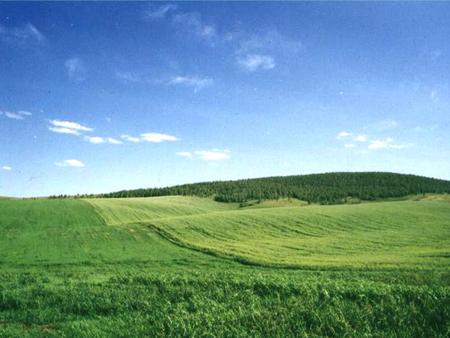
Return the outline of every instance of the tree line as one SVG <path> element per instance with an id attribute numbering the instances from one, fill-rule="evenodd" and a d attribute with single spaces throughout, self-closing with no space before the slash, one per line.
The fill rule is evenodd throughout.
<path id="1" fill-rule="evenodd" d="M 102 194 L 69 196 L 64 195 L 56 196 L 50 198 L 81 197 L 122 198 L 131 197 L 148 197 L 178 195 L 206 197 L 213 197 L 216 201 L 244 203 L 250 201 L 256 201 L 285 198 L 293 198 L 303 200 L 312 203 L 329 204 L 344 203 L 350 200 L 364 200 L 368 201 L 381 199 L 401 197 L 412 195 L 430 193 L 450 193 L 450 181 L 412 175 L 378 172 L 361 172 L 355 173 L 344 172 L 331 173 L 246 179 L 231 181 L 218 181 L 188 184 L 159 188 L 149 188 L 126 190 Z"/>

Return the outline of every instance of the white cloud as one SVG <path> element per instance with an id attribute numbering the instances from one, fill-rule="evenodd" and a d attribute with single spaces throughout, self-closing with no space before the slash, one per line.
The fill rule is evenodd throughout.
<path id="1" fill-rule="evenodd" d="M 117 139 L 110 137 L 91 136 L 84 136 L 84 139 L 89 142 L 95 144 L 109 143 L 112 144 L 122 144 L 123 142 Z"/>
<path id="2" fill-rule="evenodd" d="M 5 116 L 11 119 L 22 120 L 25 118 L 20 114 L 12 112 L 4 112 Z"/>
<path id="3" fill-rule="evenodd" d="M 177 152 L 176 155 L 179 156 L 188 158 L 192 158 L 193 154 L 191 152 L 185 151 L 181 151 L 183 152 Z"/>
<path id="4" fill-rule="evenodd" d="M 84 63 L 80 58 L 76 57 L 66 60 L 64 64 L 68 75 L 70 79 L 79 82 L 81 82 L 85 80 L 86 69 L 85 68 Z"/>
<path id="5" fill-rule="evenodd" d="M 13 170 L 12 169 L 12 167 L 8 166 L 2 166 L 2 170 L 9 171 Z"/>
<path id="6" fill-rule="evenodd" d="M 143 142 L 144 141 L 154 143 L 160 143 L 166 141 L 176 141 L 180 140 L 176 137 L 171 135 L 158 133 L 150 132 L 152 133 L 147 133 L 141 134 L 141 138 Z"/>
<path id="7" fill-rule="evenodd" d="M 113 144 L 122 144 L 123 142 L 117 139 L 110 137 L 109 137 L 106 139 L 108 143 Z"/>
<path id="8" fill-rule="evenodd" d="M 411 144 L 395 144 L 393 138 L 389 137 L 387 138 L 374 140 L 369 142 L 368 148 L 372 150 L 387 149 L 403 149 L 407 148 L 411 146 Z"/>
<path id="9" fill-rule="evenodd" d="M 231 158 L 229 150 L 225 150 L 221 151 L 216 149 L 212 150 L 199 150 L 194 152 L 194 154 L 198 156 L 201 159 L 207 161 L 218 161 L 227 160 Z"/>
<path id="10" fill-rule="evenodd" d="M 127 135 L 128 134 L 122 134 L 120 137 L 122 140 L 134 143 L 146 142 L 155 143 L 159 143 L 167 141 L 171 142 L 180 140 L 176 137 L 171 135 L 159 133 L 151 132 L 149 133 L 144 133 L 139 136 L 139 137 Z"/>
<path id="11" fill-rule="evenodd" d="M 354 141 L 361 142 L 367 142 L 368 140 L 368 136 L 366 135 L 358 134 L 360 135 L 356 135 L 354 138 Z"/>
<path id="12" fill-rule="evenodd" d="M 0 115 L 3 115 L 10 119 L 21 120 L 25 119 L 25 117 L 30 116 L 33 114 L 30 112 L 21 110 L 21 111 L 14 112 L 4 111 L 0 111 Z"/>
<path id="13" fill-rule="evenodd" d="M 23 116 L 31 116 L 32 114 L 32 113 L 28 111 L 21 110 L 17 112 L 19 114 Z"/>
<path id="14" fill-rule="evenodd" d="M 0 25 L 0 37 L 3 41 L 20 45 L 36 44 L 40 44 L 45 41 L 45 37 L 35 26 L 30 23 L 28 23 L 21 27 L 7 27 Z"/>
<path id="15" fill-rule="evenodd" d="M 362 143 L 368 142 L 368 149 L 374 150 L 387 149 L 403 149 L 407 148 L 411 146 L 411 144 L 401 144 L 395 143 L 393 138 L 389 137 L 382 139 L 369 139 L 368 135 L 360 134 L 355 135 L 351 132 L 345 131 L 341 131 L 337 136 L 338 140 L 348 139 L 349 137 L 354 136 L 349 140 Z M 353 143 L 347 143 L 343 145 L 346 148 L 355 148 L 357 145 Z"/>
<path id="16" fill-rule="evenodd" d="M 85 166 L 84 163 L 79 160 L 75 159 L 68 159 L 60 162 L 56 162 L 55 165 L 63 167 L 83 167 Z"/>
<path id="17" fill-rule="evenodd" d="M 277 30 L 273 29 L 261 34 L 249 34 L 245 32 L 238 32 L 228 33 L 225 40 L 229 43 L 235 46 L 234 55 L 236 65 L 250 72 L 258 70 L 267 70 L 274 69 L 281 59 L 283 63 L 298 62 L 299 53 L 303 50 L 303 45 L 299 40 L 290 38 L 282 34 Z"/>
<path id="18" fill-rule="evenodd" d="M 392 143 L 393 139 L 391 138 L 387 138 L 385 139 L 375 140 L 371 141 L 367 148 L 375 150 L 378 149 L 384 149 L 389 148 L 390 143 Z"/>
<path id="19" fill-rule="evenodd" d="M 181 85 L 189 87 L 193 87 L 195 90 L 199 90 L 206 87 L 210 86 L 213 84 L 213 80 L 209 78 L 202 78 L 195 76 L 175 76 L 177 77 L 172 77 L 172 78 L 169 82 L 170 85 Z"/>
<path id="20" fill-rule="evenodd" d="M 171 4 L 166 4 L 156 8 L 145 11 L 145 18 L 152 20 L 157 20 L 165 18 L 171 11 L 175 11 L 178 7 L 177 5 Z"/>
<path id="21" fill-rule="evenodd" d="M 70 134 L 79 135 L 79 133 L 85 131 L 89 132 L 93 130 L 92 128 L 85 126 L 82 125 L 76 122 L 60 120 L 49 120 L 49 122 L 51 126 L 49 126 L 49 130 L 53 131 L 53 132 Z"/>
<path id="22" fill-rule="evenodd" d="M 77 130 L 68 128 L 59 127 L 55 127 L 49 126 L 48 129 L 53 132 L 58 133 L 67 134 L 78 135 L 80 134 Z"/>
<path id="23" fill-rule="evenodd" d="M 123 134 L 120 136 L 123 140 L 135 143 L 137 143 L 141 142 L 141 139 L 138 137 L 134 137 L 129 135 Z"/>
<path id="24" fill-rule="evenodd" d="M 95 136 L 85 136 L 84 139 L 89 142 L 94 144 L 98 144 L 105 143 L 106 141 L 103 137 Z"/>
<path id="25" fill-rule="evenodd" d="M 244 56 L 238 56 L 236 60 L 237 64 L 247 71 L 252 72 L 259 70 L 269 70 L 275 68 L 275 62 L 273 57 L 265 55 L 255 54 L 248 54 Z"/>
<path id="26" fill-rule="evenodd" d="M 346 138 L 352 135 L 352 133 L 350 132 L 344 131 L 342 131 L 338 133 L 337 138 L 337 139 L 341 140 L 340 139 Z"/>

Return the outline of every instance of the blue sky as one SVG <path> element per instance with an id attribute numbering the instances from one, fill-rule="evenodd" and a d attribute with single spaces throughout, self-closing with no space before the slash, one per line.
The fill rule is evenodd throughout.
<path id="1" fill-rule="evenodd" d="M 199 181 L 336 171 L 392 171 L 450 179 L 450 3 L 307 3 L 303 2 L 157 3 L 25 3 L 3 2 L 0 6 L 0 195 L 25 196 L 106 192 L 129 188 L 162 186 Z"/>

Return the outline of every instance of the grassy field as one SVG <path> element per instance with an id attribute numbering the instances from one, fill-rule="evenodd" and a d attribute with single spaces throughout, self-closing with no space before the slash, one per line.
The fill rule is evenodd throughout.
<path id="1" fill-rule="evenodd" d="M 355 267 L 401 266 L 418 268 L 443 267 L 450 266 L 450 203 L 442 202 L 386 202 L 351 205 L 271 208 L 264 210 L 242 210 L 230 212 L 216 212 L 207 214 L 183 217 L 171 217 L 153 220 L 149 225 L 158 229 L 163 234 L 177 242 L 196 249 L 254 264 L 296 267 L 308 266 Z"/>
<path id="2" fill-rule="evenodd" d="M 109 227 L 91 205 L 85 201 L 68 199 L 62 200 L 41 200 L 5 200 L 0 202 L 1 213 L 0 218 L 0 261 L 3 266 L 22 266 L 83 265 L 114 264 L 118 263 L 131 264 L 145 263 L 160 266 L 169 263 L 191 264 L 208 261 L 199 253 L 176 246 L 167 241 L 161 240 L 160 236 L 150 229 L 137 225 L 128 225 L 124 227 Z"/>
<path id="3" fill-rule="evenodd" d="M 450 335 L 450 206 L 448 196 L 432 195 L 408 200 L 328 206 L 309 205 L 295 200 L 268 201 L 243 207 L 192 197 L 176 197 L 76 200 L 72 199 L 0 200 L 0 337 L 109 337 L 200 336 L 245 337 L 290 336 L 317 337 L 327 336 L 372 337 L 446 337 Z"/>

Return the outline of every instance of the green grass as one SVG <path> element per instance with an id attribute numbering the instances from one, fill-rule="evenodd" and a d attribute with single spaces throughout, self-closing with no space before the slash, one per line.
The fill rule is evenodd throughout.
<path id="1" fill-rule="evenodd" d="M 160 266 L 169 263 L 190 264 L 209 261 L 213 258 L 206 259 L 198 253 L 174 245 L 162 239 L 152 230 L 141 226 L 131 225 L 124 227 L 109 227 L 91 205 L 85 201 L 68 199 L 60 200 L 38 199 L 40 200 L 0 200 L 0 264 L 11 266 L 18 265 L 60 265 L 69 264 L 88 265 L 116 263 L 128 264 L 145 263 Z"/>
<path id="2" fill-rule="evenodd" d="M 195 197 L 173 197 L 124 199 L 56 200 L 0 200 L 0 337 L 157 337 L 161 336 L 274 337 L 448 337 L 450 332 L 450 204 L 447 197 L 432 195 L 412 200 L 328 206 L 305 206 L 302 202 L 293 200 L 267 201 L 260 204 L 243 207 Z"/>
<path id="3" fill-rule="evenodd" d="M 386 202 L 352 205 L 291 207 L 221 212 L 182 217 L 171 217 L 153 220 L 149 224 L 159 230 L 164 235 L 181 244 L 203 251 L 255 264 L 297 267 L 303 266 L 358 267 L 400 266 L 420 268 L 441 267 L 450 267 L 450 203 L 442 202 Z"/>
<path id="4" fill-rule="evenodd" d="M 203 214 L 214 211 L 223 211 L 236 209 L 239 205 L 231 203 L 231 204 L 215 202 L 211 199 L 195 197 L 167 196 L 163 197 L 141 198 L 94 199 L 90 199 L 86 200 L 94 207 L 103 218 L 107 224 L 114 225 L 128 224 L 128 223 L 148 221 L 160 218 L 175 216 L 185 216 L 197 214 Z"/>

